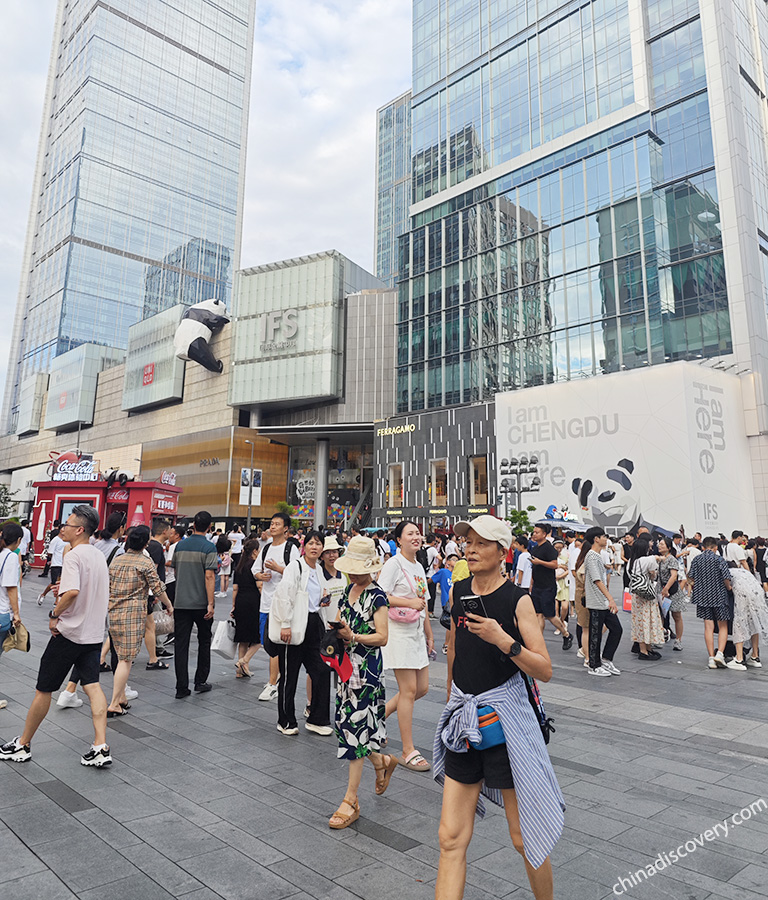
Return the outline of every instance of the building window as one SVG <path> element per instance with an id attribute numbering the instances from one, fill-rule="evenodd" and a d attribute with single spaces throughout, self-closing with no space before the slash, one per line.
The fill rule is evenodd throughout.
<path id="1" fill-rule="evenodd" d="M 487 505 L 488 501 L 488 487 L 487 456 L 470 457 L 470 504 L 474 506 L 477 505 Z"/>
<path id="2" fill-rule="evenodd" d="M 442 460 L 436 460 L 431 463 L 429 492 L 430 504 L 433 506 L 447 506 L 447 460 Z"/>
<path id="3" fill-rule="evenodd" d="M 390 508 L 402 508 L 403 504 L 403 487 L 402 464 L 393 464 L 389 466 L 388 474 L 387 493 L 387 506 Z"/>

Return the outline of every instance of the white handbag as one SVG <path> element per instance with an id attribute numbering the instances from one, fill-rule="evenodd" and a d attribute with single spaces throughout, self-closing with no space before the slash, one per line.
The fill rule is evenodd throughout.
<path id="1" fill-rule="evenodd" d="M 236 652 L 236 645 L 233 640 L 234 630 L 234 623 L 231 619 L 227 621 L 220 621 L 217 625 L 211 644 L 211 651 L 226 659 L 234 659 Z"/>
<path id="2" fill-rule="evenodd" d="M 294 598 L 290 624 L 291 634 L 290 645 L 300 645 L 304 640 L 306 632 L 309 610 L 308 591 L 300 589 L 304 574 L 301 564 L 297 559 L 300 574 L 299 585 Z M 272 603 L 272 608 L 269 615 L 268 632 L 270 641 L 278 646 L 282 644 L 281 635 L 281 622 L 284 622 L 286 617 L 281 614 L 287 607 L 287 600 L 283 594 L 284 582 L 280 583 Z"/>

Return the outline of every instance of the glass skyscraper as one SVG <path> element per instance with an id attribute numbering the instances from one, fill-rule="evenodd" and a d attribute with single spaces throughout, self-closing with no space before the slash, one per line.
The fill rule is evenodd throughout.
<path id="1" fill-rule="evenodd" d="M 412 190 L 409 231 L 399 241 L 397 411 L 402 413 L 493 398 L 497 392 L 685 359 L 722 358 L 760 372 L 763 368 L 768 262 L 768 182 L 765 155 L 763 52 L 768 64 L 768 21 L 764 5 L 741 0 L 581 0 L 415 0 L 413 9 Z M 730 238 L 721 226 L 720 192 L 740 165 L 738 180 L 755 197 L 757 225 L 739 232 L 741 218 L 734 212 Z M 730 240 L 734 261 L 748 241 L 756 269 L 751 287 L 729 261 L 723 242 Z M 738 130 L 713 127 L 712 96 L 720 115 Z M 740 163 L 729 148 L 746 122 Z M 743 310 L 751 309 L 749 334 L 737 334 Z M 745 108 L 733 109 L 733 87 Z M 708 22 L 707 53 L 701 21 Z"/>
<path id="2" fill-rule="evenodd" d="M 233 273 L 238 265 L 255 0 L 110 0 L 109 4 L 78 0 L 59 0 L 35 181 L 12 346 L 2 424 L 5 431 L 14 431 L 21 386 L 36 373 L 47 371 L 53 358 L 85 342 L 125 349 L 131 324 L 180 302 L 190 304 L 215 296 L 229 303 Z"/>
<path id="3" fill-rule="evenodd" d="M 411 199 L 411 93 L 409 90 L 377 111 L 376 146 L 377 150 L 376 171 L 375 248 L 375 270 L 377 277 L 392 288 L 398 279 L 398 237 L 408 230 L 408 211 Z"/>

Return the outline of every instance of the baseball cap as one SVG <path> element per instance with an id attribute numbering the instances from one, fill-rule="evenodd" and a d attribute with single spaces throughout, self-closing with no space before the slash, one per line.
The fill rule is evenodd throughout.
<path id="1" fill-rule="evenodd" d="M 459 521 L 453 527 L 454 534 L 458 536 L 465 536 L 470 529 L 474 530 L 479 536 L 487 540 L 496 541 L 508 550 L 512 542 L 512 534 L 510 526 L 504 521 L 488 514 L 484 514 L 470 521 Z"/>

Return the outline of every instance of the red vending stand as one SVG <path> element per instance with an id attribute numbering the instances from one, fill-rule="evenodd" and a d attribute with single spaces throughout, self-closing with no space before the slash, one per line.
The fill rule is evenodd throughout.
<path id="1" fill-rule="evenodd" d="M 164 472 L 158 482 L 128 481 L 122 485 L 116 482 L 110 486 L 98 470 L 98 462 L 84 459 L 63 472 L 54 470 L 51 481 L 33 483 L 37 493 L 32 516 L 32 532 L 35 543 L 36 563 L 42 567 L 44 560 L 42 549 L 46 534 L 51 530 L 54 521 L 65 521 L 74 506 L 85 503 L 94 507 L 100 515 L 100 528 L 105 526 L 107 518 L 115 511 L 125 513 L 128 526 L 151 525 L 153 518 L 164 517 L 175 523 L 178 516 L 178 500 L 182 489 L 176 486 L 174 473 Z"/>

